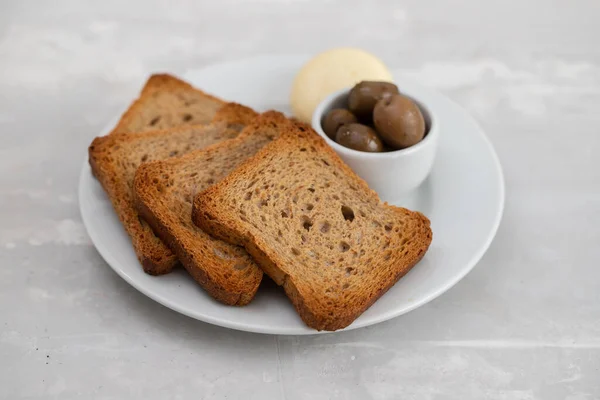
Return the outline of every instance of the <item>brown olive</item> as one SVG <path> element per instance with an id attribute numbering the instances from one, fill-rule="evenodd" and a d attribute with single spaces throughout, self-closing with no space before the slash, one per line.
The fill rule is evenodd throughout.
<path id="1" fill-rule="evenodd" d="M 336 133 L 340 126 L 349 123 L 353 123 L 358 122 L 356 116 L 346 109 L 333 109 L 326 114 L 322 122 L 322 126 L 323 130 L 331 139 L 335 140 Z"/>
<path id="2" fill-rule="evenodd" d="M 372 112 L 377 101 L 399 93 L 398 87 L 394 84 L 389 82 L 363 81 L 353 87 L 350 92 L 348 98 L 348 104 L 349 110 L 361 119 L 369 121 L 372 119 Z"/>
<path id="3" fill-rule="evenodd" d="M 337 143 L 345 147 L 360 151 L 371 152 L 381 152 L 383 149 L 383 144 L 373 129 L 365 125 L 357 123 L 349 123 L 341 126 L 337 131 L 335 139 Z"/>
<path id="4" fill-rule="evenodd" d="M 374 109 L 373 116 L 375 128 L 383 141 L 389 146 L 395 149 L 402 149 L 414 145 L 423 139 L 425 132 L 425 124 L 423 116 L 418 106 L 410 98 L 400 95 L 393 95 L 388 98 L 379 100 Z"/>

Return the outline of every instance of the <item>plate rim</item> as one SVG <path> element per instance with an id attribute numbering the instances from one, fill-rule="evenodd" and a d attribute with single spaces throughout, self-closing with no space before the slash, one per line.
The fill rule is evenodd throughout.
<path id="1" fill-rule="evenodd" d="M 278 328 L 274 329 L 261 325 L 245 322 L 239 322 L 226 319 L 220 319 L 210 315 L 193 312 L 141 284 L 120 267 L 121 263 L 103 243 L 97 231 L 92 228 L 93 224 L 88 218 L 81 200 L 87 187 L 85 183 L 88 178 L 94 179 L 86 154 L 78 179 L 78 200 L 80 214 L 87 233 L 97 251 L 114 272 L 141 293 L 164 306 L 188 317 L 210 324 L 236 330 L 264 334 L 291 335 L 310 335 L 342 332 L 362 328 L 380 323 L 410 312 L 430 302 L 443 294 L 458 283 L 477 265 L 489 248 L 498 231 L 503 216 L 505 205 L 505 181 L 504 174 L 500 160 L 491 141 L 485 133 L 478 121 L 463 107 L 440 92 L 420 84 L 412 79 L 406 78 L 417 85 L 434 92 L 445 100 L 453 104 L 463 117 L 471 123 L 483 141 L 491 159 L 494 171 L 498 176 L 495 186 L 498 191 L 498 205 L 491 225 L 485 240 L 461 269 L 436 290 L 400 309 L 392 309 L 361 323 L 359 319 L 346 328 L 334 332 L 322 331 L 316 331 L 304 326 L 301 331 L 295 326 L 282 330 Z M 266 59 L 277 59 L 279 63 L 298 61 L 308 56 L 302 54 L 260 55 L 234 60 L 229 60 L 188 70 L 182 76 L 188 76 L 206 69 L 251 62 L 262 62 Z M 118 119 L 118 115 L 100 132 L 99 136 L 107 134 Z"/>

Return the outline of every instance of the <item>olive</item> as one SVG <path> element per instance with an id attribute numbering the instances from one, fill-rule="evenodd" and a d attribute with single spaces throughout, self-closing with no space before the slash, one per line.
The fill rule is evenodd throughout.
<path id="1" fill-rule="evenodd" d="M 335 140 L 336 133 L 340 126 L 349 123 L 353 123 L 358 122 L 356 116 L 346 109 L 337 108 L 339 109 L 333 109 L 326 114 L 323 120 L 322 125 L 323 130 L 331 139 Z"/>
<path id="2" fill-rule="evenodd" d="M 365 125 L 357 123 L 349 123 L 341 126 L 337 131 L 335 139 L 337 143 L 345 147 L 360 151 L 371 152 L 379 152 L 383 151 L 383 144 L 375 131 L 371 128 Z"/>
<path id="3" fill-rule="evenodd" d="M 348 97 L 348 106 L 350 111 L 363 120 L 370 121 L 372 118 L 372 112 L 377 101 L 399 93 L 398 87 L 394 84 L 389 82 L 363 81 L 354 86 L 351 90 Z"/>
<path id="4" fill-rule="evenodd" d="M 400 95 L 393 95 L 387 98 L 379 100 L 376 105 L 373 112 L 373 116 L 375 128 L 383 141 L 389 146 L 394 149 L 402 149 L 413 145 L 422 140 L 425 134 L 425 124 L 423 116 L 418 106 L 410 98 Z"/>

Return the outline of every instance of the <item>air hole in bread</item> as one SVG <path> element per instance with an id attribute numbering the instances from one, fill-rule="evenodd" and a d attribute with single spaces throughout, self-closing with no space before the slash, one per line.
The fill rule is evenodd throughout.
<path id="1" fill-rule="evenodd" d="M 348 289 L 350 286 L 350 284 L 348 283 L 344 283 L 342 287 L 343 290 Z"/>
<path id="2" fill-rule="evenodd" d="M 345 205 L 342 205 L 341 210 L 343 216 L 345 220 L 352 222 L 353 221 L 355 217 L 354 215 L 354 211 L 349 207 Z"/>
<path id="3" fill-rule="evenodd" d="M 159 182 L 157 178 L 153 178 L 152 182 L 154 183 L 152 184 L 158 184 L 158 182 Z"/>
<path id="4" fill-rule="evenodd" d="M 305 208 L 308 212 L 309 211 L 313 210 L 314 207 L 313 204 L 309 204 L 311 203 L 307 204 L 306 203 Z"/>
<path id="5" fill-rule="evenodd" d="M 339 244 L 339 250 L 342 252 L 346 252 L 350 249 L 350 245 L 346 242 L 345 241 L 341 241 Z"/>
<path id="6" fill-rule="evenodd" d="M 381 225 L 378 221 L 374 220 L 372 220 L 371 223 L 372 226 L 378 228 L 376 227 L 381 227 Z"/>
<path id="7" fill-rule="evenodd" d="M 238 263 L 233 266 L 234 270 L 243 270 L 247 268 L 248 266 L 248 264 L 242 263 Z"/>
<path id="8" fill-rule="evenodd" d="M 366 214 L 363 212 L 365 211 L 359 210 L 359 215 L 364 218 L 366 218 Z"/>
<path id="9" fill-rule="evenodd" d="M 330 165 L 325 159 L 321 159 L 321 160 L 326 166 L 330 166 Z"/>
<path id="10" fill-rule="evenodd" d="M 391 251 L 387 251 L 384 256 L 384 260 L 388 261 L 391 257 Z"/>
<path id="11" fill-rule="evenodd" d="M 182 118 L 182 119 L 184 122 L 188 122 L 188 121 L 192 120 L 193 116 L 190 114 L 184 114 Z"/>
<path id="12" fill-rule="evenodd" d="M 283 237 L 283 235 L 281 231 L 282 230 L 278 230 L 278 235 L 279 237 Z"/>
<path id="13" fill-rule="evenodd" d="M 307 239 L 305 235 L 301 235 L 301 240 L 304 244 L 307 240 Z"/>
<path id="14" fill-rule="evenodd" d="M 298 200 L 298 196 L 294 195 L 296 196 L 293 196 L 292 201 L 294 204 L 297 204 Z"/>
<path id="15" fill-rule="evenodd" d="M 386 240 L 383 246 L 383 249 L 387 249 L 389 247 L 390 243 L 390 241 L 388 240 Z"/>
<path id="16" fill-rule="evenodd" d="M 291 250 L 293 254 L 293 255 L 298 256 L 300 255 L 300 251 L 298 249 L 294 248 L 291 249 Z"/>
<path id="17" fill-rule="evenodd" d="M 283 218 L 287 218 L 289 217 L 288 213 L 284 210 L 282 210 L 281 213 L 281 217 Z"/>
<path id="18" fill-rule="evenodd" d="M 197 176 L 199 174 L 196 172 L 192 173 L 188 176 L 191 178 L 193 178 Z"/>
<path id="19" fill-rule="evenodd" d="M 308 150 L 305 148 L 301 148 L 300 150 L 301 152 L 305 152 Z"/>
<path id="20" fill-rule="evenodd" d="M 160 121 L 161 117 L 159 116 L 158 116 L 154 118 L 149 122 L 150 126 L 154 126 Z"/>
<path id="21" fill-rule="evenodd" d="M 179 152 L 176 150 L 174 150 L 169 153 L 169 157 L 173 157 L 178 155 Z"/>
<path id="22" fill-rule="evenodd" d="M 325 265 L 327 266 L 331 266 L 335 263 L 334 262 L 330 260 L 326 260 L 328 261 L 325 261 Z"/>
<path id="23" fill-rule="evenodd" d="M 335 200 L 340 200 L 340 197 L 336 194 L 335 194 L 331 197 Z"/>
<path id="24" fill-rule="evenodd" d="M 326 233 L 330 231 L 331 225 L 327 222 L 322 222 L 320 226 L 320 230 L 322 233 Z"/>
<path id="25" fill-rule="evenodd" d="M 213 248 L 213 254 L 218 257 L 222 259 L 228 260 L 233 258 L 232 256 L 221 250 L 217 248 Z"/>
<path id="26" fill-rule="evenodd" d="M 208 185 L 211 185 L 215 183 L 214 179 L 212 178 L 210 178 L 206 181 Z"/>
<path id="27" fill-rule="evenodd" d="M 261 199 L 258 203 L 258 205 L 259 207 L 268 206 L 268 200 L 264 199 Z"/>
<path id="28" fill-rule="evenodd" d="M 248 184 L 246 188 L 250 188 L 256 184 L 258 180 L 256 179 L 253 180 Z"/>
<path id="29" fill-rule="evenodd" d="M 315 189 L 311 187 L 309 187 L 308 190 L 312 193 L 316 192 L 315 191 Z"/>
<path id="30" fill-rule="evenodd" d="M 263 215 L 261 215 L 261 220 L 262 222 L 266 222 L 266 217 Z"/>
<path id="31" fill-rule="evenodd" d="M 391 224 L 386 224 L 384 227 L 385 231 L 389 232 L 393 229 L 393 225 Z"/>
<path id="32" fill-rule="evenodd" d="M 141 162 L 143 162 L 147 161 L 148 157 L 148 155 L 146 154 L 144 154 L 141 159 Z"/>
<path id="33" fill-rule="evenodd" d="M 246 201 L 250 200 L 252 196 L 252 192 L 250 191 L 246 193 L 244 197 L 244 198 Z"/>
<path id="34" fill-rule="evenodd" d="M 313 225 L 312 221 L 311 220 L 308 216 L 303 216 L 302 218 L 303 224 L 302 222 L 303 227 L 306 231 L 310 231 L 310 230 Z"/>

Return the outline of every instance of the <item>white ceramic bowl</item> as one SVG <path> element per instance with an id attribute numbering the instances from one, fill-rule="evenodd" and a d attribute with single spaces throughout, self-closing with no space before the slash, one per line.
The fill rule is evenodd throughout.
<path id="1" fill-rule="evenodd" d="M 439 129 L 434 110 L 429 109 L 419 98 L 417 93 L 407 93 L 401 90 L 402 94 L 412 99 L 420 108 L 426 123 L 427 132 L 422 141 L 406 149 L 380 153 L 371 153 L 354 150 L 340 145 L 328 137 L 323 130 L 321 124 L 324 117 L 332 108 L 347 108 L 347 98 L 351 88 L 346 88 L 332 94 L 322 101 L 314 111 L 312 119 L 312 126 L 348 165 L 376 191 L 383 200 L 392 202 L 399 199 L 422 184 L 431 171 L 435 157 L 439 133 Z"/>

